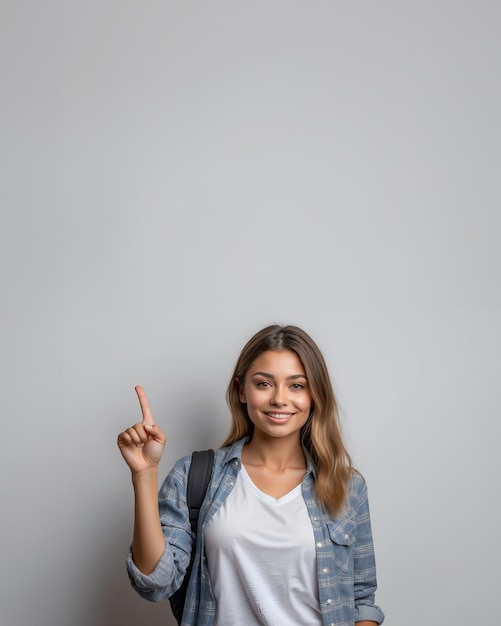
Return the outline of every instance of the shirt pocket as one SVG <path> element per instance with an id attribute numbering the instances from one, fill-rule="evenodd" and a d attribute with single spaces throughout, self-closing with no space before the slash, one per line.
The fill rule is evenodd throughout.
<path id="1" fill-rule="evenodd" d="M 346 519 L 341 520 L 335 520 L 327 522 L 327 527 L 331 542 L 333 551 L 335 565 L 343 572 L 347 573 L 352 570 L 353 555 L 356 536 L 356 525 L 352 520 Z"/>

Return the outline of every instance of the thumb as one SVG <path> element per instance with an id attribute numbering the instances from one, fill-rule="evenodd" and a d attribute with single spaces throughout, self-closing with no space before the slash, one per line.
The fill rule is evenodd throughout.
<path id="1" fill-rule="evenodd" d="M 166 440 L 165 436 L 161 429 L 155 424 L 144 424 L 145 430 L 149 437 L 155 441 L 163 446 Z"/>

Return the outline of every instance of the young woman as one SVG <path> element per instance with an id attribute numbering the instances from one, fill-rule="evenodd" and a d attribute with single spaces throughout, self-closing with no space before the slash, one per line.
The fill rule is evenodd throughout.
<path id="1" fill-rule="evenodd" d="M 374 603 L 376 575 L 366 486 L 362 477 L 354 470 L 341 437 L 335 398 L 323 356 L 311 338 L 298 327 L 272 325 L 258 332 L 242 350 L 226 394 L 232 417 L 231 433 L 216 454 L 212 478 L 201 510 L 195 546 L 193 541 L 186 502 L 186 484 L 191 457 L 182 458 L 174 466 L 157 495 L 157 470 L 166 438 L 153 419 L 143 388 L 136 388 L 144 420 L 118 435 L 118 446 L 132 473 L 135 501 L 133 540 L 127 563 L 130 580 L 140 595 L 153 602 L 168 598 L 181 586 L 193 549 L 196 553 L 182 620 L 183 626 L 297 626 L 372 626 L 383 622 L 384 614 Z"/>

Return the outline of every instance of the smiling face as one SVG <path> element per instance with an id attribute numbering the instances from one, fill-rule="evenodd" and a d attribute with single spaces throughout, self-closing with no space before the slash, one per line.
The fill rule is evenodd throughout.
<path id="1" fill-rule="evenodd" d="M 307 421 L 310 413 L 312 402 L 311 394 L 303 365 L 296 353 L 290 350 L 282 351 L 267 351 L 262 353 L 253 361 L 246 374 L 244 383 L 239 392 L 240 401 L 246 404 L 248 415 L 254 426 L 254 436 L 277 437 L 295 437 L 299 438 L 301 429 Z"/>

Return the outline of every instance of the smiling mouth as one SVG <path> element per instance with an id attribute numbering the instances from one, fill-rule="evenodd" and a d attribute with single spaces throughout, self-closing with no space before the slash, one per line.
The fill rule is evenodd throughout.
<path id="1" fill-rule="evenodd" d="M 293 413 L 282 413 L 266 412 L 266 415 L 274 419 L 280 419 L 284 420 L 289 418 L 293 416 L 295 414 Z"/>

